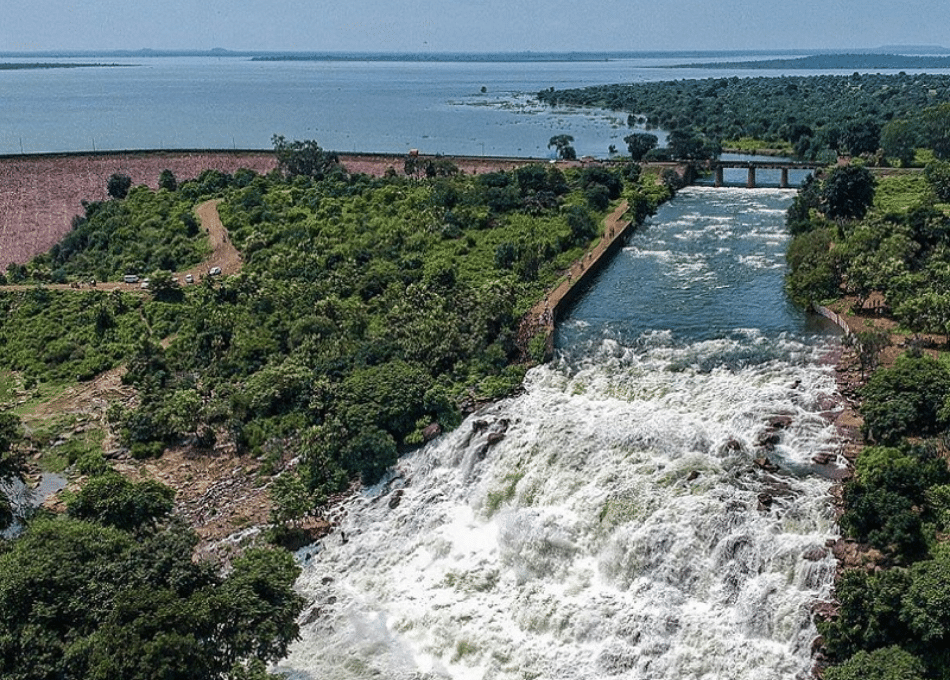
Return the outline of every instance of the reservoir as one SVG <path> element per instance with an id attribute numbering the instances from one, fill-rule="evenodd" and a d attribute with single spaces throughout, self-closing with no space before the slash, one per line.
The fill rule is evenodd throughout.
<path id="1" fill-rule="evenodd" d="M 837 393 L 832 368 L 823 360 L 839 341 L 833 331 L 788 304 L 782 291 L 785 242 L 784 216 L 793 191 L 693 188 L 681 192 L 633 235 L 560 325 L 555 360 L 529 372 L 523 393 L 473 414 L 458 428 L 403 459 L 383 482 L 354 496 L 339 510 L 340 531 L 297 553 L 304 570 L 297 587 L 307 601 L 300 640 L 277 669 L 298 680 L 331 678 L 576 679 L 621 677 L 646 680 L 806 678 L 812 665 L 812 606 L 829 597 L 836 564 L 824 544 L 837 535 L 829 498 L 830 483 L 812 459 L 823 453 L 836 454 L 841 442 L 827 415 L 835 411 Z"/>

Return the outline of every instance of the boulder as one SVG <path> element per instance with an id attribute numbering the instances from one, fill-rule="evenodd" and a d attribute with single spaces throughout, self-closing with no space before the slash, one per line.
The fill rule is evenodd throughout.
<path id="1" fill-rule="evenodd" d="M 400 505 L 404 493 L 404 489 L 398 489 L 394 491 L 388 503 L 389 509 L 394 509 Z"/>
<path id="2" fill-rule="evenodd" d="M 442 432 L 441 426 L 437 422 L 433 422 L 424 428 L 422 434 L 424 442 L 428 442 L 439 436 Z"/>

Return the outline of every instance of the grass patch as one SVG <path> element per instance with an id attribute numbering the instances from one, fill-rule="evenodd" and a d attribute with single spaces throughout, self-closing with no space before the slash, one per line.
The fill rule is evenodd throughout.
<path id="1" fill-rule="evenodd" d="M 39 451 L 38 466 L 45 472 L 63 473 L 82 459 L 102 453 L 102 447 L 106 432 L 100 428 L 92 428 L 85 430 L 75 431 L 80 423 L 76 415 L 65 414 L 51 417 L 27 418 L 23 421 L 24 428 L 34 448 Z"/>
<path id="2" fill-rule="evenodd" d="M 930 186 L 925 176 L 921 173 L 886 176 L 879 180 L 876 188 L 874 200 L 874 210 L 882 214 L 905 213 L 912 208 L 920 204 L 926 197 L 931 195 Z"/>
<path id="3" fill-rule="evenodd" d="M 70 385 L 52 382 L 39 382 L 29 387 L 30 395 L 26 401 L 13 407 L 12 412 L 22 417 L 28 417 L 40 406 L 60 396 L 66 389 Z"/>
<path id="4" fill-rule="evenodd" d="M 725 149 L 734 149 L 743 153 L 752 153 L 758 151 L 765 151 L 781 153 L 785 155 L 789 155 L 793 153 L 793 146 L 788 142 L 779 140 L 769 141 L 760 138 L 748 137 L 742 137 L 738 139 L 722 140 L 722 147 Z"/>

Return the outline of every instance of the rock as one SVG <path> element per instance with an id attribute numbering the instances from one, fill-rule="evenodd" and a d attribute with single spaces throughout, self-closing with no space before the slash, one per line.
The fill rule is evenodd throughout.
<path id="1" fill-rule="evenodd" d="M 743 444 L 739 440 L 730 437 L 724 444 L 719 447 L 719 455 L 725 455 L 729 453 L 735 453 L 743 450 Z"/>
<path id="2" fill-rule="evenodd" d="M 492 432 L 487 436 L 487 441 L 490 446 L 494 445 L 500 442 L 505 438 L 505 434 L 502 432 Z"/>
<path id="3" fill-rule="evenodd" d="M 753 460 L 754 465 L 768 472 L 778 472 L 780 468 L 766 458 L 762 457 L 761 458 L 757 458 Z"/>
<path id="4" fill-rule="evenodd" d="M 695 480 L 696 479 L 700 476 L 700 472 L 696 470 L 692 470 L 687 477 L 687 481 L 690 482 Z"/>
<path id="5" fill-rule="evenodd" d="M 773 498 L 769 493 L 762 493 L 758 494 L 758 511 L 768 511 L 771 507 L 773 503 Z"/>
<path id="6" fill-rule="evenodd" d="M 322 614 L 322 609 L 318 606 L 313 606 L 303 617 L 301 621 L 302 625 L 306 625 L 310 624 L 319 619 Z"/>
<path id="7" fill-rule="evenodd" d="M 422 433 L 423 439 L 426 443 L 434 439 L 442 433 L 442 429 L 438 422 L 434 422 L 429 425 L 425 427 Z"/>
<path id="8" fill-rule="evenodd" d="M 404 493 L 404 489 L 398 489 L 394 491 L 388 503 L 388 507 L 391 509 L 398 507 L 401 502 Z"/>
<path id="9" fill-rule="evenodd" d="M 772 449 L 780 442 L 780 435 L 779 435 L 773 431 L 768 431 L 768 430 L 759 434 L 756 439 L 756 446 Z"/>
<path id="10" fill-rule="evenodd" d="M 472 424 L 472 428 L 473 432 L 479 432 L 487 429 L 488 425 L 487 421 L 481 419 L 475 420 Z"/>
<path id="11" fill-rule="evenodd" d="M 782 415 L 780 416 L 776 416 L 771 419 L 769 423 L 769 427 L 774 430 L 777 429 L 784 429 L 791 425 L 793 421 L 791 416 Z"/>
<path id="12" fill-rule="evenodd" d="M 803 559 L 809 561 L 820 561 L 827 556 L 827 552 L 826 548 L 816 546 L 806 551 L 802 556 Z"/>

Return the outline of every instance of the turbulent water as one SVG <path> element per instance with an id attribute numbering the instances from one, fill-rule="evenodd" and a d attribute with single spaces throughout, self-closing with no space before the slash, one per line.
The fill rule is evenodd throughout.
<path id="1" fill-rule="evenodd" d="M 562 325 L 557 360 L 528 373 L 524 393 L 472 415 L 461 427 L 400 461 L 390 478 L 350 500 L 341 510 L 341 531 L 298 553 L 305 569 L 297 585 L 308 601 L 301 638 L 278 668 L 293 678 L 513 678 L 773 679 L 807 677 L 815 632 L 810 612 L 815 601 L 828 597 L 835 564 L 823 545 L 835 533 L 826 478 L 816 474 L 815 455 L 837 450 L 839 443 L 826 415 L 836 396 L 831 370 L 820 360 L 836 340 L 783 301 L 781 290 L 785 241 L 781 215 L 792 194 L 773 190 L 690 189 L 682 194 L 631 240 Z"/>

